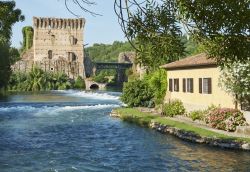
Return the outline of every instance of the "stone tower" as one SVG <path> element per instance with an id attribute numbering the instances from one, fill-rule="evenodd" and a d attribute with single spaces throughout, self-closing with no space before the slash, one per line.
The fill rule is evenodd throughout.
<path id="1" fill-rule="evenodd" d="M 46 71 L 65 72 L 69 77 L 74 78 L 78 76 L 85 77 L 84 62 L 83 39 L 83 29 L 85 25 L 85 19 L 82 18 L 78 19 L 72 19 L 50 18 L 43 18 L 33 17 L 33 26 L 34 30 L 33 45 L 33 51 L 34 53 L 33 58 L 33 62 L 37 64 Z"/>

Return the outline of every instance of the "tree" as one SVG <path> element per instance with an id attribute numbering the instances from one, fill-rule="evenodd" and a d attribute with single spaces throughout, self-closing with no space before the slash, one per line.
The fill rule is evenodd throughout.
<path id="1" fill-rule="evenodd" d="M 15 9 L 15 2 L 13 1 L 0 1 L 0 51 L 0 90 L 3 90 L 7 85 L 11 72 L 10 66 L 13 61 L 16 57 L 16 52 L 12 49 L 10 49 L 10 40 L 12 33 L 12 27 L 16 22 L 23 21 L 25 16 L 21 15 L 21 10 L 19 9 Z"/>
<path id="2" fill-rule="evenodd" d="M 234 96 L 236 108 L 238 107 L 238 103 L 244 104 L 248 106 L 249 109 L 250 103 L 250 61 L 248 61 L 248 62 L 244 64 L 240 63 L 234 63 L 232 66 L 224 68 L 222 78 L 221 76 L 221 81 L 220 85 L 226 89 L 226 91 L 227 91 Z"/>
<path id="3" fill-rule="evenodd" d="M 145 66 L 150 70 L 155 70 L 161 65 L 167 63 L 177 60 L 183 56 L 184 56 L 184 50 L 185 48 L 181 38 L 182 33 L 180 28 L 177 23 L 177 20 L 175 15 L 176 9 L 176 5 L 174 0 L 167 0 L 163 4 L 159 4 L 154 1 L 147 1 L 144 8 L 138 8 L 135 13 L 129 12 L 129 15 L 127 23 L 124 29 L 127 36 L 131 43 L 133 43 L 135 49 L 137 53 L 137 62 Z"/>
<path id="4" fill-rule="evenodd" d="M 210 58 L 215 58 L 222 67 L 233 64 L 235 62 L 240 62 L 244 63 L 249 61 L 250 49 L 249 29 L 250 27 L 250 15 L 249 13 L 250 9 L 249 0 L 243 0 L 239 1 L 227 0 L 218 1 L 214 0 L 177 0 L 179 7 L 179 13 L 181 17 L 181 21 L 190 33 L 203 45 L 205 51 Z"/>
<path id="5" fill-rule="evenodd" d="M 15 9 L 16 3 L 15 5 L 15 1 L 0 1 L 0 19 L 1 23 L 0 36 L 0 40 L 2 41 L 4 40 L 8 42 L 10 39 L 12 35 L 12 26 L 17 22 L 22 21 L 24 20 L 24 16 L 21 14 L 21 10 L 19 9 Z"/>

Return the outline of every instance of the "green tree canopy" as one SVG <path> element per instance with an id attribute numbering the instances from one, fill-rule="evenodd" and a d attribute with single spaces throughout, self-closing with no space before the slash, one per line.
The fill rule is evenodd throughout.
<path id="1" fill-rule="evenodd" d="M 199 42 L 204 45 L 204 49 L 209 56 L 216 59 L 218 63 L 222 66 L 229 65 L 235 62 L 245 62 L 249 61 L 250 49 L 250 29 L 250 4 L 249 0 L 243 0 L 239 1 L 231 0 L 224 0 L 220 1 L 214 0 L 177 0 L 179 7 L 179 11 L 182 18 L 182 22 L 187 28 L 190 33 L 192 33 Z"/>
<path id="2" fill-rule="evenodd" d="M 176 12 L 176 5 L 174 0 L 168 0 L 163 2 L 163 4 L 159 4 L 154 1 L 147 1 L 144 8 L 139 8 L 133 13 L 129 13 L 128 23 L 127 24 L 126 31 L 127 37 L 131 40 L 135 40 L 134 46 L 137 52 L 137 61 L 148 68 L 149 70 L 153 70 L 159 67 L 160 65 L 174 61 L 184 56 L 184 51 L 185 47 L 181 39 L 182 32 L 180 27 L 177 23 Z"/>
<path id="3" fill-rule="evenodd" d="M 13 1 L 0 1 L 0 89 L 6 88 L 11 72 L 10 66 L 12 62 L 11 57 L 12 55 L 13 59 L 16 57 L 17 53 L 12 49 L 10 49 L 10 40 L 12 33 L 12 27 L 16 22 L 23 21 L 25 16 L 21 15 L 21 10 L 19 9 L 15 9 L 15 2 Z"/>

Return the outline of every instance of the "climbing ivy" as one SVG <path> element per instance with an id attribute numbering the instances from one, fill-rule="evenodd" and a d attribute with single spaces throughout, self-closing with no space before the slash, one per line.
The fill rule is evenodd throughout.
<path id="1" fill-rule="evenodd" d="M 23 35 L 23 39 L 22 52 L 24 52 L 32 47 L 33 43 L 33 36 L 34 32 L 32 27 L 30 26 L 25 26 L 27 27 L 23 27 L 22 31 Z"/>

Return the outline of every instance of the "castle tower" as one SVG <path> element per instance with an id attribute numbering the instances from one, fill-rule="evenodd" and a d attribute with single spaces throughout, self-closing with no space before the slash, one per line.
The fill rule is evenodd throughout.
<path id="1" fill-rule="evenodd" d="M 43 18 L 33 17 L 33 21 L 34 35 L 33 40 L 34 62 L 38 63 L 43 66 L 45 71 L 49 71 L 62 72 L 66 73 L 69 77 L 74 78 L 78 76 L 85 77 L 84 66 L 83 36 L 83 29 L 85 25 L 85 19 L 82 18 L 78 19 L 72 19 L 50 18 Z"/>

